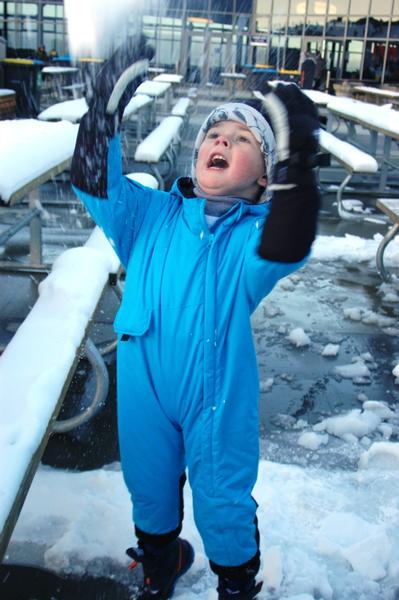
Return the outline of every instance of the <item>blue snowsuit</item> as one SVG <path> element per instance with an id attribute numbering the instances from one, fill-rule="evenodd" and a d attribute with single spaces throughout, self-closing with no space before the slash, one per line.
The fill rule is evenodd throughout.
<path id="1" fill-rule="evenodd" d="M 134 523 L 144 532 L 162 534 L 177 529 L 182 520 L 179 481 L 186 468 L 193 494 L 194 516 L 209 558 L 218 565 L 235 566 L 250 560 L 258 550 L 255 519 L 256 505 L 251 493 L 257 477 L 259 424 L 258 413 L 259 387 L 256 359 L 249 316 L 280 279 L 298 268 L 305 262 L 282 263 L 261 259 L 257 253 L 263 223 L 268 216 L 269 204 L 253 205 L 241 202 L 220 218 L 212 232 L 208 229 L 204 215 L 205 200 L 184 196 L 182 179 L 176 181 L 170 193 L 149 189 L 122 176 L 119 136 L 110 139 L 108 157 L 108 199 L 99 199 L 74 187 L 96 222 L 105 232 L 126 270 L 124 297 L 115 321 L 115 328 L 119 336 L 117 362 L 119 438 L 123 473 L 132 498 Z"/>

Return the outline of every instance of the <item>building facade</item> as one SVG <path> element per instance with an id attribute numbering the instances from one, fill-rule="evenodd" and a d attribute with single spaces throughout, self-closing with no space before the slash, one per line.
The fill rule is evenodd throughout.
<path id="1" fill-rule="evenodd" d="M 325 61 L 327 72 L 333 81 L 351 79 L 377 84 L 399 84 L 399 0 L 168 0 L 149 0 L 140 4 L 141 8 L 137 9 L 137 0 L 132 0 L 130 10 L 128 0 L 126 16 L 115 37 L 114 43 L 139 27 L 146 33 L 156 49 L 155 61 L 158 65 L 178 71 L 194 82 L 219 81 L 220 72 L 228 70 L 239 71 L 254 64 L 289 70 L 298 70 L 301 54 L 307 47 L 313 52 L 319 50 Z M 1 0 L 0 5 L 0 35 L 7 40 L 7 53 L 22 56 L 33 52 L 41 45 L 49 52 L 53 48 L 61 55 L 69 53 L 68 31 L 64 2 L 40 0 L 26 2 Z"/>

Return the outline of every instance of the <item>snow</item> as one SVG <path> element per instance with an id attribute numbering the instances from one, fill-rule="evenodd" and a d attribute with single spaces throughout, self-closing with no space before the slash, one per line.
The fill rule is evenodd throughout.
<path id="1" fill-rule="evenodd" d="M 38 119 L 42 121 L 50 121 L 65 120 L 74 123 L 78 122 L 88 110 L 88 106 L 85 98 L 80 98 L 78 99 L 65 101 L 63 102 L 57 103 L 45 109 L 38 115 Z"/>
<path id="2" fill-rule="evenodd" d="M 166 82 L 154 81 L 147 80 L 140 84 L 140 85 L 136 90 L 135 94 L 143 94 L 154 97 L 158 97 L 162 96 L 170 89 L 172 84 L 170 82 Z"/>
<path id="3" fill-rule="evenodd" d="M 12 195 L 16 191 L 44 173 L 56 167 L 61 163 L 71 158 L 75 145 L 78 127 L 66 121 L 54 123 L 48 123 L 33 119 L 0 120 L 0 199 L 7 203 Z"/>
<path id="4" fill-rule="evenodd" d="M 333 344 L 329 343 L 323 348 L 322 352 L 322 356 L 329 357 L 336 357 L 339 352 L 339 344 Z"/>
<path id="5" fill-rule="evenodd" d="M 84 335 L 110 273 L 116 272 L 120 263 L 100 229 L 96 228 L 84 247 L 68 249 L 55 260 L 51 273 L 39 284 L 39 298 L 0 357 L 0 403 L 2 418 L 2 427 L 0 431 L 0 443 L 2 462 L 0 473 L 0 526 L 4 524 L 32 456 L 43 438 L 62 391 L 66 376 L 72 366 Z"/>
<path id="6" fill-rule="evenodd" d="M 327 106 L 328 110 L 337 112 L 341 114 L 361 121 L 365 121 L 369 126 L 388 132 L 395 136 L 399 136 L 399 115 L 397 111 L 385 106 L 377 106 L 374 104 L 360 101 L 345 97 L 337 97 L 328 102 Z"/>
<path id="7" fill-rule="evenodd" d="M 288 338 L 291 343 L 297 347 L 307 346 L 311 344 L 311 341 L 309 337 L 301 327 L 293 329 L 290 333 L 289 332 Z"/>
<path id="8" fill-rule="evenodd" d="M 134 160 L 140 162 L 158 162 L 180 130 L 183 122 L 182 118 L 177 116 L 169 116 L 164 118 L 161 122 L 137 147 L 135 153 Z"/>
<path id="9" fill-rule="evenodd" d="M 156 75 L 153 79 L 153 81 L 158 82 L 164 82 L 168 83 L 177 84 L 181 83 L 183 76 L 178 74 L 170 73 L 162 73 L 158 75 Z"/>
<path id="10" fill-rule="evenodd" d="M 38 119 L 42 121 L 55 121 L 62 120 L 69 121 L 76 124 L 88 110 L 88 106 L 85 98 L 77 98 L 79 99 L 69 100 L 57 103 L 45 109 L 38 115 Z M 138 112 L 139 110 L 153 101 L 154 100 L 147 95 L 143 94 L 138 94 L 131 99 L 124 111 L 123 120 L 126 120 Z"/>
<path id="11" fill-rule="evenodd" d="M 365 93 L 373 95 L 394 98 L 399 98 L 399 94 L 397 91 L 391 90 L 387 88 L 382 89 L 374 87 L 368 86 L 355 86 L 354 91 L 364 92 Z"/>
<path id="12" fill-rule="evenodd" d="M 392 598 L 399 572 L 398 499 L 399 470 L 369 465 L 373 451 L 366 451 L 361 470 L 353 472 L 327 471 L 261 461 L 254 495 L 259 505 L 258 514 L 261 537 L 263 590 L 258 598 L 266 600 L 272 590 L 282 599 L 291 600 L 299 597 L 348 600 L 360 599 L 379 600 Z M 128 560 L 123 551 L 135 541 L 130 521 L 130 502 L 118 463 L 102 469 L 79 473 L 40 467 L 13 536 L 13 543 L 36 545 L 43 554 L 43 565 L 60 573 L 103 575 L 110 562 L 115 573 L 127 567 Z M 175 598 L 185 600 L 216 598 L 212 593 L 217 579 L 209 570 L 201 542 L 193 520 L 190 488 L 185 486 L 185 518 L 183 536 L 190 539 L 195 548 L 196 558 L 192 568 L 177 586 Z M 387 454 L 391 445 L 386 442 Z"/>
<path id="13" fill-rule="evenodd" d="M 399 409 L 359 393 L 360 408 L 321 418 L 314 425 L 293 417 L 285 421 L 295 429 L 295 443 L 311 457 L 340 445 L 347 454 L 355 450 L 359 455 L 358 466 L 351 470 L 312 467 L 311 458 L 301 466 L 261 460 L 254 495 L 259 505 L 258 515 L 261 537 L 263 589 L 259 600 L 335 600 L 393 600 L 398 586 L 399 568 L 399 445 L 388 438 L 399 429 Z M 42 436 L 85 327 L 109 272 L 117 268 L 118 263 L 98 229 L 84 247 L 65 251 L 55 262 L 51 274 L 41 283 L 39 300 L 0 358 L 0 412 L 2 416 L 0 451 L 2 466 L 0 473 L 0 513 L 2 522 L 19 485 L 21 470 Z M 93 471 L 73 472 L 41 466 L 35 477 L 13 535 L 9 550 L 10 560 L 15 548 L 25 547 L 30 561 L 62 573 L 104 575 L 124 579 L 128 562 L 123 550 L 134 543 L 130 499 L 124 484 L 119 462 Z M 41 154 L 52 157 L 47 136 L 35 135 L 45 127 L 50 131 L 65 130 L 64 141 L 74 137 L 77 128 L 68 123 L 53 124 L 18 120 L 7 130 L 7 121 L 1 123 L 1 148 L 7 148 L 18 137 L 20 161 L 11 160 L 0 176 L 1 193 L 15 185 L 20 172 L 33 178 L 49 165 L 41 163 Z M 183 535 L 191 540 L 197 553 L 194 565 L 177 586 L 175 597 L 181 600 L 215 600 L 216 577 L 210 571 L 193 517 L 191 492 L 188 483 L 185 488 L 185 518 Z M 376 251 L 382 236 L 367 239 L 349 235 L 343 237 L 319 236 L 314 246 L 312 262 L 374 266 Z M 319 348 L 338 378 L 365 379 L 370 373 L 372 357 L 365 355 L 355 357 L 353 362 L 341 358 L 338 342 L 332 341 Z M 345 318 L 394 329 L 397 322 L 358 305 L 344 309 Z M 305 356 L 312 336 L 291 322 L 280 327 Z M 394 239 L 384 253 L 387 266 L 399 266 L 399 239 Z M 399 380 L 399 356 L 393 356 L 388 375 Z M 262 313 L 266 323 L 280 314 L 279 309 L 270 305 Z M 301 280 L 292 276 L 284 282 L 284 290 L 294 292 Z M 19 141 L 29 135 L 35 140 L 34 160 L 27 152 L 29 144 Z M 275 381 L 271 377 L 260 382 L 262 390 L 270 389 Z M 59 141 L 54 146 L 66 151 Z"/>
<path id="14" fill-rule="evenodd" d="M 16 94 L 15 90 L 13 90 L 5 88 L 0 88 L 0 96 L 16 95 Z"/>
<path id="15" fill-rule="evenodd" d="M 78 72 L 78 68 L 77 67 L 57 66 L 46 66 L 40 71 L 44 74 L 51 75 L 61 75 L 69 73 L 74 73 Z"/>
<path id="16" fill-rule="evenodd" d="M 351 168 L 354 172 L 375 173 L 378 169 L 378 164 L 375 158 L 368 154 L 360 150 L 349 143 L 339 139 L 332 134 L 324 130 L 320 129 L 319 132 L 319 142 L 322 149 L 330 153 L 343 163 Z"/>

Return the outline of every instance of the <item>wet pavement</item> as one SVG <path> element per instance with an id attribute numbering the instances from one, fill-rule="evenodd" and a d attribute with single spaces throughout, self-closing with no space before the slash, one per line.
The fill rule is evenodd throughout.
<path id="1" fill-rule="evenodd" d="M 261 442 L 262 456 L 279 462 L 306 464 L 310 454 L 296 443 L 298 418 L 312 424 L 330 415 L 361 406 L 359 400 L 367 398 L 395 404 L 399 399 L 399 390 L 392 375 L 392 368 L 399 359 L 399 336 L 387 332 L 380 319 L 372 323 L 346 318 L 344 309 L 358 308 L 392 319 L 397 328 L 399 313 L 399 303 L 386 303 L 379 292 L 381 281 L 373 263 L 350 263 L 339 260 L 318 262 L 312 259 L 306 267 L 280 284 L 261 305 L 253 317 L 253 327 L 259 363 L 261 384 Z M 7 563 L 0 568 L 0 595 L 4 600 L 91 599 L 123 600 L 132 596 L 128 585 L 113 580 L 111 573 L 103 579 L 68 580 L 32 567 L 36 562 L 35 557 L 27 558 L 29 552 L 11 544 Z M 115 425 L 115 354 L 111 353 L 106 357 L 111 383 L 107 405 L 89 425 L 82 426 L 70 433 L 53 435 L 43 457 L 43 463 L 57 467 L 83 470 L 97 468 L 119 459 Z M 45 185 L 41 191 L 41 201 L 48 212 L 47 225 L 44 231 L 45 259 L 51 262 L 64 248 L 83 243 L 91 224 L 81 207 L 76 202 L 65 177 Z M 0 272 L 1 305 L 0 332 L 0 345 L 5 345 L 28 312 L 37 297 L 37 285 L 47 273 L 23 274 Z M 356 223 L 337 219 L 333 192 L 323 195 L 323 205 L 319 225 L 319 234 L 339 236 L 349 234 L 369 238 L 378 233 L 385 234 L 387 227 L 374 207 L 374 201 L 363 199 L 380 221 Z M 82 360 L 78 367 L 61 416 L 70 416 L 90 399 L 94 383 L 89 365 Z M 212 106 L 211 102 L 201 98 L 197 109 L 185 130 L 176 171 L 179 175 L 190 173 L 191 148 L 198 127 Z M 353 468 L 358 457 L 338 444 L 319 451 L 312 459 L 315 466 L 319 464 L 332 469 Z M 324 357 L 320 353 L 327 343 L 339 344 L 339 364 L 351 363 L 357 357 L 363 357 L 370 374 L 358 380 L 342 378 L 334 369 L 338 361 L 336 357 Z M 112 320 L 117 308 L 114 294 L 109 294 L 103 300 L 93 334 L 94 342 L 101 343 L 112 338 Z M 0 259 L 26 261 L 27 235 L 22 233 L 8 243 Z M 288 340 L 289 333 L 295 326 L 303 329 L 310 337 L 311 345 L 298 348 Z M 337 174 L 332 170 L 325 177 L 332 180 Z M 126 165 L 126 170 L 133 170 L 133 165 Z"/>

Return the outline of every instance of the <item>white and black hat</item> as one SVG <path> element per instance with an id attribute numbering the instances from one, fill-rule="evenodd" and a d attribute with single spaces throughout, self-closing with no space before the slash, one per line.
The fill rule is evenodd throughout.
<path id="1" fill-rule="evenodd" d="M 261 151 L 264 156 L 268 185 L 270 185 L 272 180 L 272 175 L 276 160 L 276 145 L 274 135 L 270 126 L 266 120 L 260 112 L 248 104 L 231 102 L 223 104 L 214 109 L 205 120 L 200 129 L 195 140 L 192 167 L 192 177 L 195 183 L 195 170 L 199 149 L 208 131 L 216 122 L 231 120 L 244 124 L 251 132 L 259 143 Z"/>

